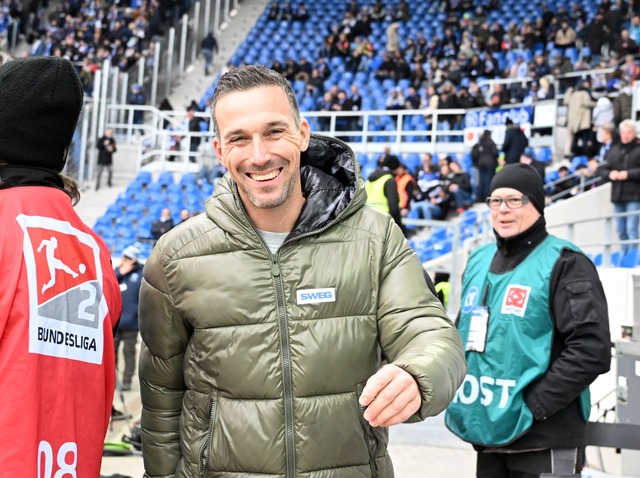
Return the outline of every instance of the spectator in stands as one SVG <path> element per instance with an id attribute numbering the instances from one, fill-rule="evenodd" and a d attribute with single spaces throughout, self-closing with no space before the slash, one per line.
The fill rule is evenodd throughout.
<path id="1" fill-rule="evenodd" d="M 352 72 L 363 71 L 368 71 L 375 52 L 372 44 L 368 37 L 360 36 L 356 36 L 352 45 L 352 50 L 350 58 L 347 61 L 345 65 L 345 69 Z"/>
<path id="2" fill-rule="evenodd" d="M 305 22 L 310 19 L 309 18 L 309 12 L 305 2 L 299 2 L 295 8 L 294 14 L 293 17 L 295 21 Z"/>
<path id="3" fill-rule="evenodd" d="M 400 0 L 396 6 L 394 15 L 394 19 L 400 21 L 404 22 L 408 21 L 411 17 L 409 4 L 404 0 Z"/>
<path id="4" fill-rule="evenodd" d="M 427 152 L 422 155 L 422 166 L 415 174 L 416 182 L 423 181 L 427 182 L 438 178 L 439 173 L 439 169 L 434 163 L 432 154 Z M 419 187 L 423 187 L 419 185 Z"/>
<path id="5" fill-rule="evenodd" d="M 440 175 L 448 184 L 448 190 L 453 196 L 457 213 L 461 213 L 472 206 L 472 189 L 471 180 L 469 174 L 461 169 L 460 164 L 454 161 L 450 160 L 440 167 Z"/>
<path id="6" fill-rule="evenodd" d="M 618 95 L 614 98 L 613 103 L 614 116 L 613 119 L 613 125 L 619 125 L 624 119 L 631 119 L 632 99 L 632 93 L 631 88 L 626 80 L 622 80 L 619 84 L 620 88 Z"/>
<path id="7" fill-rule="evenodd" d="M 386 51 L 392 58 L 396 52 L 400 52 L 400 48 L 398 32 L 400 25 L 398 22 L 393 22 L 388 26 L 386 31 L 387 37 L 386 47 Z"/>
<path id="8" fill-rule="evenodd" d="M 610 36 L 607 28 L 605 24 L 602 12 L 599 9 L 595 14 L 591 22 L 587 25 L 586 42 L 591 49 L 591 66 L 599 65 L 602 55 L 602 48 L 604 44 L 608 44 Z"/>
<path id="9" fill-rule="evenodd" d="M 219 49 L 217 40 L 214 36 L 212 31 L 210 31 L 205 38 L 204 37 L 201 43 L 201 49 L 203 56 L 204 60 L 205 76 L 210 75 L 213 67 L 213 61 L 214 53 L 218 53 Z"/>
<path id="10" fill-rule="evenodd" d="M 269 9 L 268 11 L 267 18 L 274 21 L 280 19 L 280 13 L 279 2 L 277 1 L 272 1 L 269 5 Z"/>
<path id="11" fill-rule="evenodd" d="M 570 48 L 575 48 L 577 36 L 574 28 L 569 25 L 568 19 L 563 19 L 561 22 L 560 28 L 556 31 L 554 39 L 554 44 L 556 48 L 561 50 L 563 54 Z"/>
<path id="12" fill-rule="evenodd" d="M 122 373 L 122 381 L 121 390 L 126 391 L 131 390 L 136 364 L 136 348 L 138 340 L 139 327 L 138 320 L 138 300 L 143 268 L 139 261 L 141 251 L 134 245 L 130 245 L 123 250 L 119 265 L 114 269 L 120 288 L 123 306 L 119 324 L 114 339 L 114 345 L 117 369 L 121 343 L 124 360 L 124 369 Z"/>
<path id="13" fill-rule="evenodd" d="M 630 23 L 629 28 L 628 27 L 630 38 L 637 44 L 635 45 L 640 45 L 640 17 L 636 14 L 632 16 Z"/>
<path id="14" fill-rule="evenodd" d="M 605 157 L 605 162 L 599 167 L 599 172 L 602 177 L 612 182 L 611 189 L 611 201 L 614 206 L 614 213 L 631 212 L 640 212 L 640 143 L 637 137 L 635 122 L 629 119 L 623 121 L 620 125 L 620 143 L 614 143 Z M 616 217 L 616 229 L 620 241 L 635 241 L 632 243 L 622 244 L 621 248 L 624 253 L 630 250 L 638 248 L 638 240 L 639 214 Z"/>
<path id="15" fill-rule="evenodd" d="M 592 131 L 592 111 L 596 103 L 589 90 L 590 82 L 586 79 L 581 81 L 576 89 L 571 87 L 566 91 L 563 102 L 567 107 L 567 121 L 568 137 L 566 143 L 569 148 L 565 150 L 565 154 L 579 155 L 591 139 Z"/>
<path id="16" fill-rule="evenodd" d="M 631 55 L 628 55 L 624 58 L 624 62 L 618 67 L 619 71 L 614 72 L 614 76 L 619 76 L 619 82 L 623 80 L 629 83 L 634 83 L 638 76 L 640 70 L 640 66 L 635 62 L 635 58 Z M 617 89 L 621 88 L 618 82 Z"/>
<path id="17" fill-rule="evenodd" d="M 543 100 L 549 99 L 553 99 L 555 96 L 554 88 L 550 81 L 550 75 L 540 78 L 539 82 L 538 99 Z"/>
<path id="18" fill-rule="evenodd" d="M 623 29 L 620 33 L 618 38 L 616 42 L 612 46 L 612 50 L 615 54 L 617 59 L 619 60 L 628 55 L 635 55 L 638 51 L 638 47 L 633 39 L 630 38 L 629 32 L 627 29 Z"/>
<path id="19" fill-rule="evenodd" d="M 564 76 L 574 70 L 574 66 L 569 59 L 561 55 L 556 55 L 554 59 L 554 63 L 552 67 L 552 74 L 555 76 L 559 76 L 561 77 L 558 82 L 559 84 L 559 93 L 565 93 L 570 87 L 573 88 L 574 84 L 574 78 Z"/>
<path id="20" fill-rule="evenodd" d="M 388 110 L 399 110 L 405 108 L 405 100 L 402 89 L 403 88 L 397 87 L 390 89 L 385 102 L 385 108 Z"/>
<path id="21" fill-rule="evenodd" d="M 316 110 L 320 112 L 329 112 L 333 110 L 332 106 L 335 101 L 330 91 L 326 91 L 318 102 L 316 106 Z M 331 118 L 328 116 L 318 116 L 318 131 L 329 131 Z"/>
<path id="22" fill-rule="evenodd" d="M 418 186 L 414 200 L 411 205 L 411 210 L 416 211 L 420 218 L 428 220 L 445 220 L 449 213 L 451 206 L 452 197 L 448 190 L 448 182 L 443 180 L 437 172 L 434 179 L 428 180 L 431 175 L 425 174 L 417 182 Z"/>
<path id="23" fill-rule="evenodd" d="M 393 165 L 400 162 L 399 157 L 391 152 L 391 146 L 386 145 L 383 150 L 382 155 L 377 159 L 376 163 L 377 167 L 382 167 L 382 164 L 389 164 Z"/>
<path id="24" fill-rule="evenodd" d="M 592 112 L 592 125 L 596 132 L 597 132 L 605 125 L 613 123 L 614 113 L 613 102 L 605 95 L 598 98 Z"/>
<path id="25" fill-rule="evenodd" d="M 291 2 L 287 1 L 286 0 L 280 9 L 279 14 L 279 20 L 287 22 L 291 22 L 293 19 L 294 14 L 294 10 L 291 4 Z"/>
<path id="26" fill-rule="evenodd" d="M 191 217 L 192 217 L 191 213 L 188 209 L 184 208 L 180 210 L 180 223 L 182 223 L 186 221 Z"/>
<path id="27" fill-rule="evenodd" d="M 388 213 L 406 236 L 406 230 L 402 222 L 402 218 L 400 206 L 400 198 L 398 192 L 396 180 L 396 174 L 401 172 L 399 159 L 395 155 L 389 154 L 383 157 L 378 163 L 378 167 L 371 173 L 365 182 L 365 187 L 367 194 L 367 204 L 380 211 Z"/>
<path id="28" fill-rule="evenodd" d="M 191 154 L 189 156 L 189 162 L 197 162 L 197 154 L 202 138 L 198 135 L 202 132 L 200 125 L 202 118 L 195 116 L 195 111 L 192 107 L 187 110 L 187 128 L 190 134 L 189 141 L 189 150 Z"/>
<path id="29" fill-rule="evenodd" d="M 395 80 L 396 76 L 396 66 L 394 60 L 386 51 L 382 53 L 382 61 L 376 70 L 374 76 L 378 80 L 382 81 L 386 79 L 391 79 Z"/>
<path id="30" fill-rule="evenodd" d="M 576 184 L 576 178 L 570 174 L 568 167 L 563 165 L 558 168 L 558 179 L 555 180 L 550 195 L 554 201 L 565 199 L 571 196 Z"/>
<path id="31" fill-rule="evenodd" d="M 409 79 L 410 81 L 410 85 L 412 86 L 417 90 L 419 90 L 427 84 L 427 77 L 422 62 L 414 62 L 411 70 Z"/>
<path id="32" fill-rule="evenodd" d="M 466 76 L 462 68 L 459 61 L 455 58 L 451 58 L 444 73 L 444 80 L 450 82 L 456 87 L 460 86 L 462 79 Z"/>
<path id="33" fill-rule="evenodd" d="M 143 89 L 142 85 L 136 82 L 131 88 L 131 90 L 127 98 L 127 103 L 131 105 L 137 106 L 141 106 L 146 105 L 146 96 Z M 142 125 L 144 122 L 144 111 L 140 109 L 134 109 L 133 112 L 133 121 L 132 119 L 134 125 Z M 141 130 L 137 130 L 141 133 L 143 133 Z"/>
<path id="34" fill-rule="evenodd" d="M 112 128 L 106 128 L 104 135 L 97 140 L 98 157 L 97 160 L 97 174 L 95 191 L 99 190 L 102 175 L 104 170 L 107 169 L 107 183 L 108 187 L 112 187 L 112 178 L 113 172 L 112 168 L 113 162 L 113 155 L 117 150 L 116 141 L 114 137 Z"/>
<path id="35" fill-rule="evenodd" d="M 593 158 L 599 163 L 603 163 L 607 154 L 614 142 L 615 138 L 615 129 L 612 124 L 613 123 L 608 123 L 601 126 L 598 132 L 598 142 L 600 146 L 597 153 Z"/>
<path id="36" fill-rule="evenodd" d="M 610 7 L 604 11 L 604 21 L 608 31 L 610 40 L 609 45 L 609 50 L 616 51 L 614 46 L 617 45 L 621 36 L 621 32 L 624 28 L 626 13 L 622 0 L 617 0 L 615 3 L 611 2 Z"/>
<path id="37" fill-rule="evenodd" d="M 362 97 L 360 93 L 359 88 L 357 84 L 352 84 L 350 87 L 350 94 L 349 99 L 352 105 L 352 111 L 358 111 L 362 109 Z"/>
<path id="38" fill-rule="evenodd" d="M 539 175 L 543 184 L 545 181 L 546 165 L 542 161 L 538 161 L 535 157 L 535 154 L 533 148 L 526 148 L 522 154 L 520 158 L 519 162 L 531 166 Z"/>
<path id="39" fill-rule="evenodd" d="M 332 111 L 341 112 L 353 111 L 354 107 L 345 90 L 339 90 L 337 100 L 332 103 L 331 108 Z M 335 127 L 336 131 L 348 131 L 353 129 L 354 125 L 354 118 L 350 116 L 337 116 L 335 122 Z M 350 137 L 346 136 L 341 138 L 349 142 Z M 357 116 L 355 120 L 357 122 Z"/>
<path id="40" fill-rule="evenodd" d="M 511 164 L 519 162 L 521 155 L 528 146 L 529 142 L 528 138 L 522 130 L 519 124 L 514 123 L 509 117 L 505 121 L 506 130 L 502 147 L 502 151 L 504 154 L 504 164 Z M 484 200 L 481 196 L 478 200 Z"/>
<path id="41" fill-rule="evenodd" d="M 543 54 L 539 54 L 535 56 L 534 65 L 532 71 L 534 77 L 538 79 L 550 74 L 551 70 L 547 61 Z"/>
<path id="42" fill-rule="evenodd" d="M 457 96 L 455 92 L 455 87 L 450 83 L 444 83 L 440 89 L 440 93 L 438 103 L 438 108 L 443 110 L 450 109 L 455 109 L 459 108 Z M 457 114 L 441 113 L 440 118 L 441 122 L 448 122 L 450 130 L 454 130 L 459 119 Z"/>
<path id="43" fill-rule="evenodd" d="M 313 65 L 308 61 L 306 57 L 302 56 L 299 59 L 298 68 L 298 72 L 295 77 L 295 81 L 301 80 L 305 82 L 308 82 L 313 70 Z"/>
<path id="44" fill-rule="evenodd" d="M 306 90 L 307 94 L 313 98 L 316 103 L 321 96 L 324 89 L 324 82 L 325 80 L 317 68 L 313 68 L 310 76 L 306 86 Z"/>
<path id="45" fill-rule="evenodd" d="M 282 74 L 288 80 L 292 83 L 296 80 L 296 75 L 300 72 L 300 68 L 297 62 L 292 58 L 287 58 L 285 62 Z"/>
<path id="46" fill-rule="evenodd" d="M 394 59 L 396 66 L 396 73 L 395 80 L 397 81 L 403 79 L 410 79 L 411 75 L 411 68 L 404 57 L 403 57 L 398 53 L 396 53 Z"/>
<path id="47" fill-rule="evenodd" d="M 471 157 L 473 166 L 478 169 L 478 183 L 476 189 L 476 202 L 484 202 L 489 193 L 489 187 L 492 179 L 495 174 L 498 163 L 498 150 L 497 146 L 493 140 L 491 130 L 485 130 L 482 134 L 479 140 L 473 147 L 471 153 Z"/>
<path id="48" fill-rule="evenodd" d="M 407 95 L 405 98 L 405 109 L 419 109 L 421 104 L 421 99 L 419 94 L 414 86 L 409 86 L 408 89 Z"/>
<path id="49" fill-rule="evenodd" d="M 530 83 L 529 88 L 524 97 L 522 101 L 523 105 L 533 105 L 540 99 L 539 94 L 539 83 L 535 80 Z"/>
<path id="50" fill-rule="evenodd" d="M 496 242 L 472 251 L 463 276 L 462 296 L 458 327 L 466 347 L 466 356 L 469 368 L 467 378 L 472 385 L 486 377 L 506 377 L 501 399 L 497 392 L 490 398 L 467 399 L 463 386 L 447 410 L 445 420 L 447 427 L 462 439 L 473 444 L 477 452 L 477 477 L 542 476 L 547 473 L 557 476 L 579 476 L 583 466 L 587 423 L 591 407 L 589 385 L 601 374 L 610 370 L 611 346 L 606 297 L 595 266 L 590 259 L 569 242 L 547 234 L 544 216 L 545 198 L 543 184 L 534 170 L 523 164 L 512 164 L 504 167 L 493 179 L 488 200 Z"/>
<path id="51" fill-rule="evenodd" d="M 152 236 L 156 239 L 159 239 L 161 236 L 174 227 L 174 222 L 169 208 L 163 208 L 161 211 L 161 215 L 159 219 L 152 221 L 151 232 Z"/>
<path id="52" fill-rule="evenodd" d="M 489 97 L 487 100 L 488 105 L 492 108 L 499 108 L 504 105 L 510 103 L 510 95 L 508 91 L 502 84 L 497 83 L 493 85 L 493 93 L 489 88 Z"/>
<path id="53" fill-rule="evenodd" d="M 470 81 L 468 89 L 468 93 L 471 103 L 471 108 L 483 107 L 486 106 L 486 101 L 479 86 L 477 82 L 473 81 Z"/>

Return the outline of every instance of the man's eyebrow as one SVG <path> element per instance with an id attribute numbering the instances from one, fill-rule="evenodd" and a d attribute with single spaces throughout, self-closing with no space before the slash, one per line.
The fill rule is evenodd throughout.
<path id="1" fill-rule="evenodd" d="M 274 127 L 280 127 L 289 128 L 290 126 L 287 121 L 281 120 L 277 120 L 266 123 L 264 129 L 267 130 Z M 239 128 L 228 132 L 222 137 L 226 140 L 233 136 L 245 134 L 245 129 Z"/>

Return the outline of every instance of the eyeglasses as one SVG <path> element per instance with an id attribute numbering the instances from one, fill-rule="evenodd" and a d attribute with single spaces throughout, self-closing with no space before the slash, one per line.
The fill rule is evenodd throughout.
<path id="1" fill-rule="evenodd" d="M 517 209 L 522 207 L 529 203 L 529 197 L 524 195 L 522 196 L 510 196 L 505 198 L 499 197 L 487 197 L 485 201 L 490 209 L 499 209 L 503 202 L 506 203 L 507 207 L 511 209 Z"/>

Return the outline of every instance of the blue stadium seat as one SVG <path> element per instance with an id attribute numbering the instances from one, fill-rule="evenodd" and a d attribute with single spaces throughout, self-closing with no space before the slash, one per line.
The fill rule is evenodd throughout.
<path id="1" fill-rule="evenodd" d="M 616 251 L 611 254 L 610 263 L 610 265 L 614 267 L 620 267 L 622 263 L 623 257 L 622 251 Z"/>
<path id="2" fill-rule="evenodd" d="M 575 172 L 578 166 L 582 165 L 586 165 L 588 161 L 588 157 L 586 156 L 576 156 L 572 158 L 571 164 L 569 169 L 573 172 Z"/>
<path id="3" fill-rule="evenodd" d="M 157 183 L 163 185 L 168 185 L 174 183 L 174 177 L 172 172 L 168 171 L 165 171 L 161 172 L 158 178 Z"/>
<path id="4" fill-rule="evenodd" d="M 638 261 L 639 257 L 637 249 L 632 249 L 627 251 L 621 261 L 620 266 L 624 268 L 634 268 L 638 265 Z"/>
<path id="5" fill-rule="evenodd" d="M 550 162 L 552 158 L 552 152 L 550 147 L 540 147 L 536 152 L 536 159 L 543 162 L 547 163 L 551 163 Z"/>
<path id="6" fill-rule="evenodd" d="M 600 253 L 595 254 L 592 259 L 593 262 L 595 266 L 600 266 L 602 265 L 603 257 L 603 253 L 600 252 Z"/>

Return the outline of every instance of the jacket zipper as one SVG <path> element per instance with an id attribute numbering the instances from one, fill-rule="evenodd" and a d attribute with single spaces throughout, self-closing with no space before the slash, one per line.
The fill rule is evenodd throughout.
<path id="1" fill-rule="evenodd" d="M 365 407 L 359 404 L 359 400 L 363 387 L 359 384 L 357 388 L 358 390 L 357 396 L 359 411 L 359 418 L 364 435 L 369 455 L 369 462 L 372 474 L 372 478 L 378 478 L 378 468 L 376 459 L 378 448 L 378 444 L 376 438 L 373 434 L 373 432 L 364 417 Z"/>
<path id="2" fill-rule="evenodd" d="M 209 458 L 212 446 L 214 428 L 217 406 L 216 402 L 213 398 L 209 404 L 209 428 L 208 435 L 207 439 L 203 445 L 200 452 L 200 464 L 199 473 L 201 478 L 203 478 L 206 474 L 208 466 L 208 458 Z"/>
<path id="3" fill-rule="evenodd" d="M 284 395 L 285 426 L 286 444 L 285 448 L 287 469 L 286 476 L 290 478 L 295 478 L 296 474 L 295 467 L 294 432 L 293 394 L 292 387 L 291 359 L 289 346 L 287 320 L 284 304 L 284 294 L 277 256 L 272 256 L 272 261 L 271 270 L 276 286 L 276 305 L 278 316 L 279 331 L 281 346 Z"/>
<path id="4" fill-rule="evenodd" d="M 278 315 L 279 334 L 281 343 L 285 418 L 285 438 L 286 478 L 296 478 L 296 465 L 294 431 L 293 391 L 290 353 L 286 312 L 284 301 L 284 294 L 278 259 L 278 253 L 273 255 L 240 201 L 240 208 L 245 218 L 253 228 L 264 248 L 271 255 L 271 271 L 275 281 L 276 297 L 276 307 Z M 357 182 L 356 187 L 365 187 L 359 174 L 359 165 L 352 149 L 344 142 L 336 138 L 314 134 L 315 137 L 336 142 L 352 153 L 356 178 L 360 178 Z M 293 240 L 322 233 L 337 222 L 349 208 L 350 204 L 328 224 L 317 230 L 298 235 Z M 377 466 L 374 459 L 375 474 L 373 478 L 377 477 Z M 285 239 L 279 250 L 290 241 Z"/>

